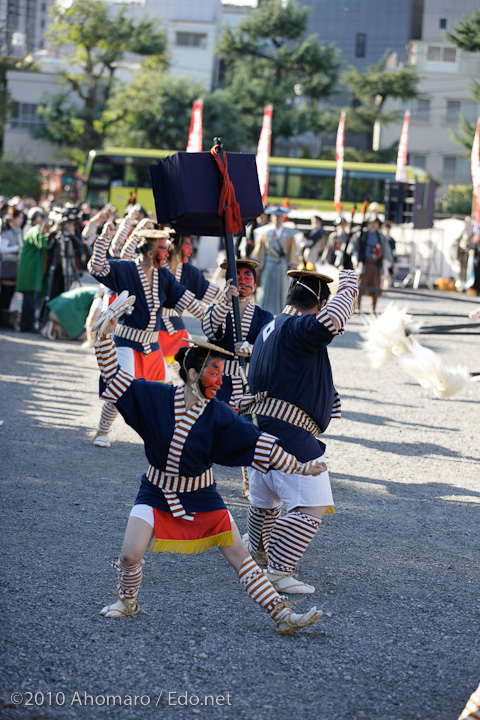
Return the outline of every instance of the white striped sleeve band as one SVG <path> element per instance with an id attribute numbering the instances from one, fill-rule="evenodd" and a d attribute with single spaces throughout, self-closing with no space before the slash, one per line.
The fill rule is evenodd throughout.
<path id="1" fill-rule="evenodd" d="M 174 309 L 180 314 L 187 310 L 198 319 L 201 320 L 205 313 L 205 311 L 201 304 L 198 302 L 192 292 L 188 290 L 186 290 L 177 303 Z"/>
<path id="2" fill-rule="evenodd" d="M 285 450 L 278 445 L 272 449 L 270 464 L 273 468 L 289 474 L 311 475 L 312 471 L 312 465 L 317 461 L 310 461 L 302 464 L 295 456 L 285 451 Z"/>
<path id="3" fill-rule="evenodd" d="M 348 320 L 354 314 L 354 303 L 358 293 L 358 277 L 355 271 L 342 271 L 340 274 L 340 279 L 338 291 L 334 298 L 328 302 L 325 308 L 330 317 L 338 323 L 340 334 Z"/>
<path id="4" fill-rule="evenodd" d="M 340 396 L 336 390 L 335 389 L 334 401 L 331 415 L 331 419 L 340 419 L 341 417 L 341 401 Z"/>
<path id="5" fill-rule="evenodd" d="M 214 339 L 217 331 L 221 326 L 225 332 L 225 321 L 231 306 L 231 305 L 224 296 L 221 301 L 215 305 L 206 313 L 204 322 L 202 322 L 202 326 L 206 335 L 212 339 Z"/>
<path id="6" fill-rule="evenodd" d="M 123 218 L 119 225 L 118 229 L 112 240 L 110 249 L 111 253 L 114 257 L 119 257 L 122 248 L 133 226 L 132 220 L 128 216 Z"/>
<path id="7" fill-rule="evenodd" d="M 87 267 L 90 273 L 95 277 L 104 277 L 110 273 L 110 267 L 108 262 L 106 259 L 107 252 L 110 241 L 110 236 L 106 233 L 102 233 L 94 243 L 92 255 L 88 263 Z"/>
<path id="8" fill-rule="evenodd" d="M 116 347 L 113 340 L 112 334 L 104 336 L 95 342 L 95 351 L 99 368 L 103 379 L 107 385 L 114 377 L 117 371 L 118 362 L 117 360 Z"/>
<path id="9" fill-rule="evenodd" d="M 105 391 L 100 396 L 102 400 L 107 400 L 114 403 L 125 393 L 135 378 L 128 373 L 125 369 L 120 367 L 120 368 L 112 381 L 108 385 Z"/>
<path id="10" fill-rule="evenodd" d="M 102 221 L 98 219 L 93 219 L 82 229 L 82 240 L 85 245 L 92 245 L 94 242 L 98 234 L 98 229 Z"/>
<path id="11" fill-rule="evenodd" d="M 220 293 L 220 290 L 218 286 L 210 282 L 206 291 L 202 298 L 202 302 L 206 304 L 210 304 L 214 302 L 217 297 Z"/>
<path id="12" fill-rule="evenodd" d="M 258 439 L 255 449 L 254 458 L 251 467 L 262 473 L 268 472 L 270 465 L 270 461 L 273 447 L 277 442 L 277 438 L 267 433 L 262 433 Z"/>

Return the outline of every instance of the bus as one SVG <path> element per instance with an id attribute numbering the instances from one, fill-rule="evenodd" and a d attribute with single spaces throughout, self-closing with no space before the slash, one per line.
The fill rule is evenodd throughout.
<path id="1" fill-rule="evenodd" d="M 149 166 L 170 155 L 176 151 L 124 148 L 106 148 L 102 150 L 93 150 L 88 154 L 82 200 L 94 208 L 101 208 L 108 202 L 113 203 L 121 216 L 132 197 L 148 211 L 155 211 L 149 171 Z M 334 186 L 336 166 L 336 161 L 270 157 L 269 164 L 268 204 L 282 204 L 287 197 L 292 208 L 313 208 L 319 212 L 334 212 Z M 385 182 L 395 180 L 396 166 L 391 164 L 344 162 L 342 194 L 342 207 L 344 211 L 351 210 L 354 205 L 360 207 L 364 201 L 380 203 L 380 210 L 384 210 Z M 428 174 L 421 169 L 407 165 L 407 175 L 409 183 L 430 181 Z"/>

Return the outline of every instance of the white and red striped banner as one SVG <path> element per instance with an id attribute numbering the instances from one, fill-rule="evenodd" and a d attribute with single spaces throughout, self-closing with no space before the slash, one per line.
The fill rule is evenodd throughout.
<path id="1" fill-rule="evenodd" d="M 406 183 L 408 180 L 406 169 L 407 162 L 408 146 L 409 121 L 410 117 L 410 110 L 406 110 L 405 113 L 400 139 L 397 157 L 396 182 L 401 182 Z"/>
<path id="2" fill-rule="evenodd" d="M 471 171 L 473 187 L 473 193 L 475 205 L 475 225 L 480 225 L 480 117 L 477 122 L 476 130 L 472 147 L 471 158 Z"/>
<path id="3" fill-rule="evenodd" d="M 337 213 L 340 217 L 342 211 L 341 200 L 343 173 L 344 151 L 344 137 L 345 119 L 346 113 L 342 110 L 337 132 L 336 145 L 336 173 L 335 178 L 334 205 Z"/>
<path id="4" fill-rule="evenodd" d="M 263 122 L 256 155 L 257 170 L 262 198 L 264 203 L 268 193 L 269 161 L 271 141 L 273 108 L 273 105 L 266 105 L 264 111 Z"/>
<path id="5" fill-rule="evenodd" d="M 202 152 L 203 144 L 203 99 L 196 99 L 193 104 L 191 120 L 187 145 L 186 150 L 188 152 Z"/>

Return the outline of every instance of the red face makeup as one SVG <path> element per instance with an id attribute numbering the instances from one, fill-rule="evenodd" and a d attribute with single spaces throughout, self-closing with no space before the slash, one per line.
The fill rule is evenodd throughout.
<path id="1" fill-rule="evenodd" d="M 159 268 L 163 267 L 168 258 L 168 250 L 166 242 L 164 239 L 158 241 L 155 254 L 154 263 L 155 267 Z"/>
<path id="2" fill-rule="evenodd" d="M 223 378 L 223 369 L 224 365 L 222 360 L 217 358 L 210 363 L 204 371 L 199 381 L 200 389 L 205 398 L 210 400 L 216 396 L 221 387 Z"/>
<path id="3" fill-rule="evenodd" d="M 237 280 L 239 292 L 240 297 L 247 297 L 255 291 L 255 280 L 254 275 L 251 269 L 247 267 L 241 267 L 237 269 Z"/>
<path id="4" fill-rule="evenodd" d="M 185 263 L 190 258 L 192 254 L 192 245 L 190 240 L 187 236 L 183 241 L 181 248 L 182 257 Z"/>

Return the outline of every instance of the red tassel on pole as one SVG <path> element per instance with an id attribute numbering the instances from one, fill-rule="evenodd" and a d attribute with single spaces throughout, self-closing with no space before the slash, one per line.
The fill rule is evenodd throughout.
<path id="1" fill-rule="evenodd" d="M 219 217 L 225 217 L 225 225 L 227 233 L 236 234 L 242 229 L 243 225 L 239 204 L 236 200 L 234 188 L 228 174 L 228 162 L 226 153 L 223 154 L 224 164 L 220 158 L 218 152 L 218 146 L 216 145 L 211 148 L 211 153 L 215 160 L 222 177 L 223 182 L 220 194 L 218 213 Z"/>

